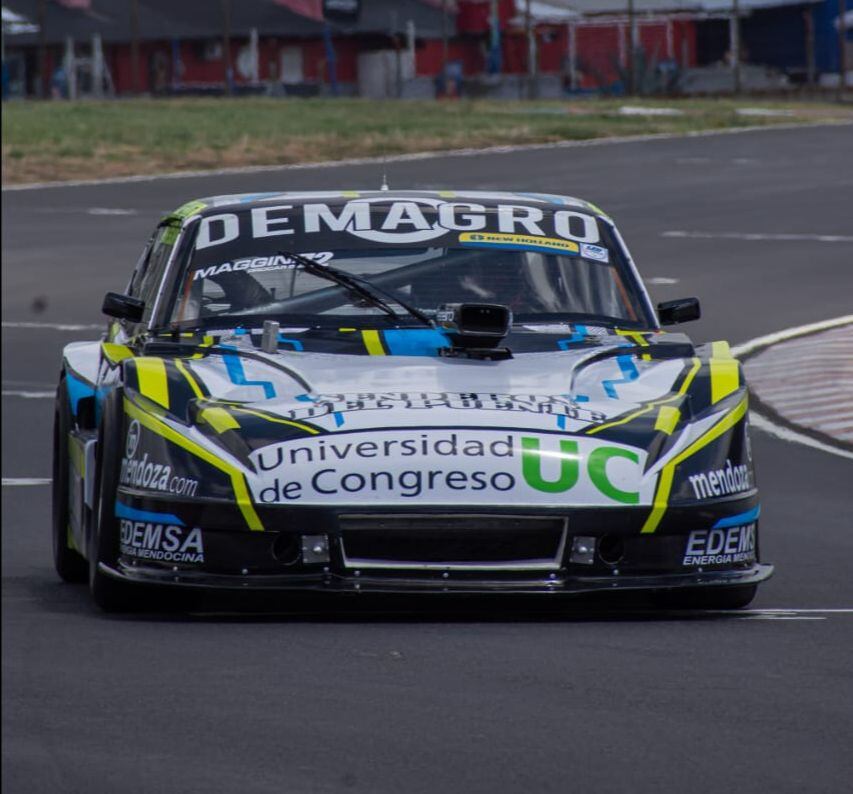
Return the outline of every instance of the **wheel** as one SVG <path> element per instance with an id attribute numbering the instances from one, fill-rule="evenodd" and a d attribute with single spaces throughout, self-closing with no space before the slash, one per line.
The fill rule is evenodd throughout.
<path id="1" fill-rule="evenodd" d="M 122 435 L 122 394 L 120 389 L 115 389 L 105 398 L 99 433 L 96 478 L 96 497 L 92 531 L 90 536 L 88 574 L 90 590 L 94 601 L 103 611 L 114 612 L 129 611 L 137 607 L 138 587 L 112 577 L 100 570 L 99 563 L 115 566 L 119 553 L 120 526 L 115 514 Z"/>
<path id="2" fill-rule="evenodd" d="M 57 387 L 54 421 L 53 442 L 52 517 L 52 545 L 55 570 L 63 581 L 70 582 L 85 582 L 87 578 L 87 563 L 83 556 L 74 548 L 69 525 L 69 448 L 68 435 L 71 429 L 71 417 L 67 387 L 63 375 Z"/>
<path id="3" fill-rule="evenodd" d="M 672 609 L 708 609 L 719 610 L 738 609 L 747 606 L 755 597 L 757 590 L 757 584 L 748 585 L 703 587 L 666 591 L 657 594 L 656 600 L 660 606 Z"/>

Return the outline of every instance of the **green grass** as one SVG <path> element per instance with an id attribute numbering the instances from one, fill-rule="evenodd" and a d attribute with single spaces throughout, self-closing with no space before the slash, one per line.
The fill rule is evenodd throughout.
<path id="1" fill-rule="evenodd" d="M 788 122 L 853 118 L 850 110 L 832 104 L 715 100 L 610 100 L 527 102 L 512 101 L 380 102 L 352 99 L 285 100 L 260 98 L 56 102 L 9 102 L 4 105 L 2 124 L 3 183 L 125 175 L 189 169 L 318 161 L 439 149 L 592 138 L 606 136 L 688 131 Z M 678 116 L 624 116 L 617 111 L 624 104 L 675 107 L 684 112 Z M 738 106 L 790 110 L 794 115 L 763 117 L 737 115 Z"/>

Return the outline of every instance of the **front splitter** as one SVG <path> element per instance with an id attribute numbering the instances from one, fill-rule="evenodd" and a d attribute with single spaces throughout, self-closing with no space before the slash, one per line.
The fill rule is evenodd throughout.
<path id="1" fill-rule="evenodd" d="M 589 577 L 557 575 L 545 578 L 522 577 L 495 579 L 486 578 L 466 579 L 440 578 L 396 575 L 390 576 L 360 576 L 325 573 L 258 575 L 229 575 L 183 570 L 178 571 L 120 564 L 115 568 L 100 562 L 99 568 L 104 574 L 131 583 L 217 590 L 258 590 L 307 592 L 386 593 L 392 594 L 433 593 L 581 594 L 620 591 L 653 591 L 715 586 L 749 586 L 765 581 L 773 574 L 773 565 L 757 564 L 745 569 L 637 576 L 614 575 Z"/>

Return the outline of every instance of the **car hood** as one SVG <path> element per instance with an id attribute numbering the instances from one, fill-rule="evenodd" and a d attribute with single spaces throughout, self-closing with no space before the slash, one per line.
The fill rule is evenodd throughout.
<path id="1" fill-rule="evenodd" d="M 202 406 L 219 406 L 230 412 L 238 424 L 247 481 L 255 501 L 261 504 L 363 505 L 459 505 L 464 507 L 597 505 L 620 506 L 651 503 L 657 475 L 648 469 L 652 460 L 651 439 L 661 434 L 631 435 L 622 424 L 616 437 L 607 428 L 658 399 L 683 400 L 673 389 L 687 365 L 683 358 L 653 360 L 644 350 L 599 344 L 588 349 L 522 354 L 500 362 L 434 357 L 360 356 L 314 353 L 213 352 L 189 365 L 208 395 L 195 401 Z"/>
<path id="2" fill-rule="evenodd" d="M 647 353 L 614 345 L 600 345 L 591 349 L 521 354 L 507 360 L 495 361 L 415 356 L 360 356 L 313 353 L 264 354 L 254 350 L 211 354 L 191 366 L 212 399 L 245 404 L 281 418 L 310 422 L 325 432 L 344 432 L 376 428 L 432 426 L 476 426 L 579 431 L 669 395 L 686 363 L 681 357 L 653 361 Z"/>

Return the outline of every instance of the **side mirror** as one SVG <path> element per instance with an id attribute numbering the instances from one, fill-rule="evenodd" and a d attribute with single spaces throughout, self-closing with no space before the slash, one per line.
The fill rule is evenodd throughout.
<path id="1" fill-rule="evenodd" d="M 701 316 L 700 304 L 697 298 L 691 297 L 662 302 L 658 304 L 658 315 L 661 325 L 672 325 L 691 321 L 699 319 Z"/>
<path id="2" fill-rule="evenodd" d="M 121 293 L 108 292 L 105 296 L 102 307 L 102 312 L 108 316 L 134 323 L 141 322 L 145 305 L 144 301 L 138 299 Z"/>

